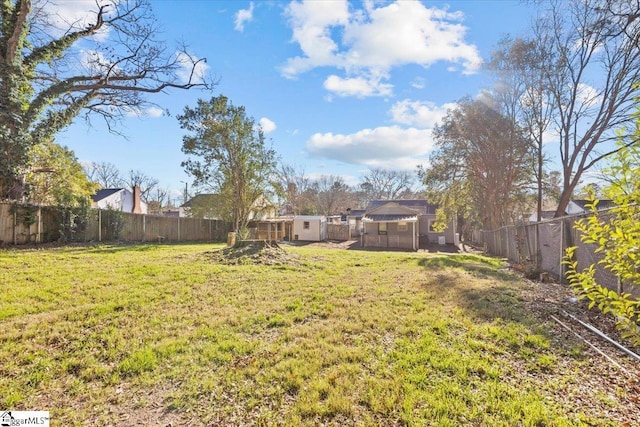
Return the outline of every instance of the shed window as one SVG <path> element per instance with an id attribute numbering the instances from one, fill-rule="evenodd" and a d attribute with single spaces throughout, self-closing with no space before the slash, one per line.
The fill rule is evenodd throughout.
<path id="1" fill-rule="evenodd" d="M 304 221 L 303 224 L 303 229 L 307 230 L 310 229 L 310 222 L 308 221 Z"/>
<path id="2" fill-rule="evenodd" d="M 399 223 L 398 221 L 397 227 L 398 231 L 407 231 L 408 229 L 408 225 L 406 221 L 400 221 Z"/>
<path id="3" fill-rule="evenodd" d="M 381 235 L 386 235 L 387 233 L 387 223 L 378 223 L 378 234 Z"/>

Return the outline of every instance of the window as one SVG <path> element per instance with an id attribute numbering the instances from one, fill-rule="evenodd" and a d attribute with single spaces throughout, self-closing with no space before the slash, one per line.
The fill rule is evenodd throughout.
<path id="1" fill-rule="evenodd" d="M 408 225 L 406 221 L 399 221 L 397 227 L 398 231 L 407 231 L 408 229 Z"/>
<path id="2" fill-rule="evenodd" d="M 310 222 L 308 221 L 304 221 L 303 224 L 303 229 L 307 230 L 310 229 Z"/>
<path id="3" fill-rule="evenodd" d="M 386 235 L 387 233 L 387 223 L 378 223 L 378 234 L 381 235 Z"/>
<path id="4" fill-rule="evenodd" d="M 435 233 L 439 232 L 434 229 L 434 224 L 436 223 L 436 219 L 429 219 L 428 225 L 429 229 L 429 232 Z"/>

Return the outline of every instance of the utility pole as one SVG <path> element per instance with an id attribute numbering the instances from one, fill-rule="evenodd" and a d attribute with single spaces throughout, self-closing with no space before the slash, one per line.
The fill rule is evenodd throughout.
<path id="1" fill-rule="evenodd" d="M 185 186 L 183 199 L 183 204 L 187 204 L 186 203 L 188 200 L 188 182 L 184 182 Z"/>

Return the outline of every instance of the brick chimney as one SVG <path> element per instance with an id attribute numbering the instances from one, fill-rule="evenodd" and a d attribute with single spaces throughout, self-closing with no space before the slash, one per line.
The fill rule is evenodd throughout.
<path id="1" fill-rule="evenodd" d="M 133 204 L 132 213 L 142 214 L 141 203 L 141 190 L 139 186 L 135 185 L 133 188 Z"/>

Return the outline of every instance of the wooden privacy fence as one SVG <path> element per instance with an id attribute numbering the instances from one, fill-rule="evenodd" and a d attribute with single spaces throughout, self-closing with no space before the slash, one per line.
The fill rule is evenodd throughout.
<path id="1" fill-rule="evenodd" d="M 327 224 L 327 238 L 330 240 L 342 241 L 346 241 L 351 239 L 349 225 L 347 224 Z"/>
<path id="2" fill-rule="evenodd" d="M 565 276 L 566 272 L 564 262 L 567 247 L 573 246 L 577 247 L 574 255 L 580 270 L 593 264 L 595 268 L 595 276 L 597 283 L 611 290 L 628 292 L 636 297 L 640 297 L 640 287 L 636 284 L 627 284 L 623 286 L 618 277 L 599 263 L 603 254 L 595 252 L 597 245 L 582 242 L 578 231 L 574 228 L 575 222 L 588 215 L 574 215 L 537 223 L 508 226 L 495 230 L 482 230 L 473 232 L 473 243 L 484 248 L 489 254 L 504 257 L 517 264 L 531 265 L 542 271 L 550 273 L 562 282 L 566 282 Z"/>
<path id="3" fill-rule="evenodd" d="M 276 219 L 271 220 L 253 221 L 249 222 L 247 229 L 248 229 L 248 239 L 253 240 L 278 241 L 291 240 L 293 221 L 290 219 L 284 219 L 280 220 Z"/>
<path id="4" fill-rule="evenodd" d="M 0 244 L 10 244 L 17 245 L 31 243 L 42 243 L 60 241 L 87 241 L 105 242 L 112 241 L 151 242 L 221 241 L 225 240 L 230 229 L 229 225 L 224 221 L 204 219 L 155 216 L 135 214 L 109 210 L 90 209 L 83 212 L 62 208 L 45 206 L 23 205 L 8 203 L 0 203 Z"/>

